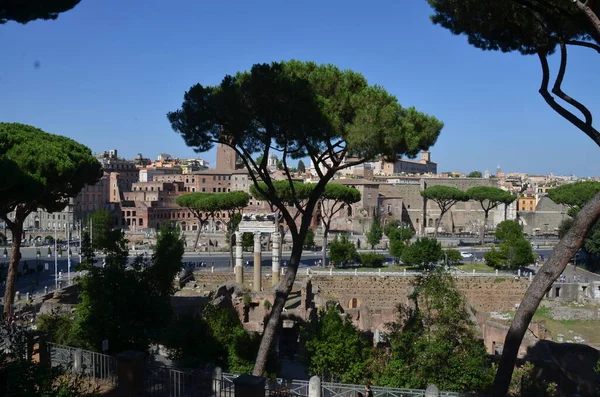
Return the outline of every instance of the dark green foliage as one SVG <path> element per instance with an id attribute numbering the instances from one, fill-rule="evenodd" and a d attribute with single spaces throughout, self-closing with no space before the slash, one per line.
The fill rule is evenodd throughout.
<path id="1" fill-rule="evenodd" d="M 446 259 L 448 264 L 458 264 L 462 259 L 460 252 L 454 249 L 449 248 L 444 251 L 445 253 L 445 261 Z"/>
<path id="2" fill-rule="evenodd" d="M 298 172 L 303 174 L 304 173 L 306 172 L 306 168 L 304 162 L 301 160 L 299 160 L 297 164 L 297 168 Z"/>
<path id="3" fill-rule="evenodd" d="M 72 333 L 74 324 L 74 315 L 65 311 L 55 310 L 50 313 L 38 315 L 36 319 L 36 323 L 38 330 L 47 334 L 49 338 L 49 342 L 71 346 L 77 346 L 81 345 L 81 341 L 76 340 L 76 335 Z"/>
<path id="4" fill-rule="evenodd" d="M 175 226 L 165 223 L 158 236 L 154 253 L 149 261 L 138 257 L 131 269 L 127 269 L 127 242 L 121 233 L 114 245 L 114 250 L 109 252 L 106 258 L 106 266 L 102 268 L 92 267 L 80 282 L 82 289 L 80 296 L 81 302 L 77 305 L 75 322 L 73 332 L 84 348 L 99 351 L 103 340 L 109 339 L 109 352 L 114 353 L 130 349 L 145 351 L 150 343 L 157 340 L 170 320 L 172 312 L 170 298 L 173 291 L 173 279 L 182 267 L 182 258 L 184 250 L 184 242 L 179 231 Z"/>
<path id="5" fill-rule="evenodd" d="M 369 230 L 366 234 L 367 241 L 373 250 L 375 246 L 380 243 L 383 236 L 383 230 L 381 226 L 380 219 L 378 216 L 375 216 Z"/>
<path id="6" fill-rule="evenodd" d="M 98 210 L 91 214 L 87 219 L 85 223 L 90 230 L 89 235 L 92 239 L 91 243 L 94 250 L 99 250 L 104 252 L 114 249 L 109 245 L 115 241 L 115 237 L 110 235 L 113 228 L 113 220 L 110 211 L 106 210 Z"/>
<path id="7" fill-rule="evenodd" d="M 549 54 L 553 53 L 560 40 L 587 40 L 593 32 L 583 13 L 571 1 L 553 0 L 509 0 L 505 1 L 483 0 L 427 0 L 434 9 L 435 13 L 431 18 L 433 22 L 446 28 L 455 34 L 465 34 L 468 38 L 469 44 L 484 50 L 498 50 L 504 52 L 517 51 L 525 55 L 540 53 Z M 597 15 L 600 10 L 600 5 L 593 6 Z"/>
<path id="8" fill-rule="evenodd" d="M 307 234 L 306 235 L 304 243 L 304 247 L 307 249 L 311 249 L 315 247 L 315 232 L 312 230 L 308 230 Z"/>
<path id="9" fill-rule="evenodd" d="M 329 381 L 354 384 L 360 384 L 364 380 L 367 360 L 369 352 L 366 340 L 353 325 L 347 315 L 341 314 L 335 307 L 331 306 L 319 312 L 318 319 L 315 324 L 310 324 L 302 328 L 301 336 L 305 351 L 303 361 L 309 370 L 309 374 L 320 376 L 323 381 Z"/>
<path id="10" fill-rule="evenodd" d="M 384 232 L 385 234 L 390 240 L 395 239 L 402 241 L 407 241 L 411 239 L 414 235 L 414 231 L 410 228 L 403 225 L 396 221 L 392 221 L 385 225 Z"/>
<path id="11" fill-rule="evenodd" d="M 373 253 L 361 253 L 363 254 L 359 254 L 359 258 L 360 262 L 363 266 L 372 267 L 382 267 L 385 262 L 385 256 L 381 254 Z"/>
<path id="12" fill-rule="evenodd" d="M 19 1 L 3 0 L 0 4 L 0 24 L 4 24 L 7 22 L 12 21 L 23 24 L 39 19 L 46 20 L 56 20 L 59 14 L 70 10 L 80 3 L 81 0 L 33 0 Z"/>
<path id="13" fill-rule="evenodd" d="M 208 303 L 203 309 L 201 316 L 197 317 L 183 315 L 171 322 L 164 333 L 163 341 L 169 350 L 169 358 L 177 361 L 179 366 L 190 368 L 196 368 L 203 365 L 212 364 L 219 366 L 225 371 L 241 374 L 251 373 L 260 340 L 256 334 L 252 334 L 245 331 L 234 311 L 229 309 L 216 307 Z M 275 360 L 270 360 L 268 372 L 275 373 Z"/>
<path id="14" fill-rule="evenodd" d="M 582 207 L 600 190 L 600 182 L 589 181 L 563 185 L 559 186 L 548 191 L 548 195 L 555 203 L 566 205 L 570 207 L 568 212 L 569 218 L 564 219 L 559 226 L 559 237 L 563 237 L 572 226 L 574 221 L 574 218 Z M 591 256 L 586 266 L 591 270 L 595 270 L 599 267 L 600 261 L 598 258 L 600 257 L 600 222 L 598 222 L 587 232 L 582 249 Z"/>
<path id="15" fill-rule="evenodd" d="M 313 192 L 316 186 L 314 183 L 306 183 L 295 181 L 291 184 L 288 181 L 282 180 L 272 182 L 275 193 L 283 202 L 293 206 L 294 200 L 302 201 L 307 200 Z M 251 185 L 249 191 L 253 198 L 260 200 L 267 200 L 267 196 L 262 193 L 268 191 L 266 183 L 262 182 L 254 185 Z"/>
<path id="16" fill-rule="evenodd" d="M 348 263 L 356 260 L 358 256 L 356 248 L 354 244 L 350 241 L 346 235 L 342 235 L 339 241 L 337 237 L 329 245 L 329 257 L 332 262 L 345 266 Z"/>
<path id="17" fill-rule="evenodd" d="M 482 178 L 483 175 L 482 174 L 480 171 L 472 171 L 466 176 L 469 178 Z"/>
<path id="18" fill-rule="evenodd" d="M 21 255 L 19 250 L 23 233 L 23 223 L 30 213 L 39 209 L 43 209 L 50 213 L 60 211 L 68 204 L 69 198 L 75 197 L 86 184 L 91 185 L 96 184 L 102 175 L 101 165 L 91 153 L 90 149 L 66 137 L 50 134 L 31 126 L 15 123 L 0 123 L 0 164 L 8 163 L 17 168 L 18 179 L 9 179 L 3 187 L 0 197 L 0 217 L 13 234 L 12 253 L 6 284 L 4 302 L 7 303 L 4 308 L 6 315 L 9 311 L 14 298 L 17 269 Z M 8 214 L 14 211 L 14 218 L 8 218 Z M 0 174 L 5 175 L 5 169 Z M 6 180 L 6 175 L 0 177 Z"/>
<path id="19" fill-rule="evenodd" d="M 23 327 L 14 324 L 8 327 L 3 321 L 0 325 L 0 396 L 39 397 L 100 397 L 99 389 L 92 385 L 91 381 L 85 375 L 69 374 L 66 367 L 52 367 L 26 359 L 26 340 L 28 332 Z"/>
<path id="20" fill-rule="evenodd" d="M 508 220 L 498 224 L 496 228 L 496 237 L 500 242 L 500 246 L 499 250 L 493 249 L 484 254 L 484 258 L 489 266 L 496 268 L 502 268 L 517 269 L 522 266 L 526 266 L 535 262 L 535 256 L 530 243 L 523 234 L 522 227 L 518 221 Z"/>
<path id="21" fill-rule="evenodd" d="M 412 244 L 405 247 L 402 253 L 402 261 L 406 264 L 426 268 L 437 264 L 443 256 L 443 252 L 441 246 L 441 244 L 437 239 L 424 237 L 418 239 Z"/>
<path id="22" fill-rule="evenodd" d="M 83 231 L 82 233 L 81 256 L 82 260 L 81 264 L 77 265 L 77 271 L 85 270 L 89 270 L 96 262 L 95 253 L 91 245 L 90 235 L 88 231 Z"/>
<path id="23" fill-rule="evenodd" d="M 407 246 L 405 242 L 400 239 L 395 238 L 391 238 L 390 240 L 389 249 L 389 253 L 397 259 L 401 258 L 405 248 Z"/>
<path id="24" fill-rule="evenodd" d="M 252 248 L 254 244 L 254 237 L 253 233 L 248 232 L 244 232 L 242 236 L 242 240 L 243 248 L 244 250 L 248 250 Z"/>
<path id="25" fill-rule="evenodd" d="M 423 389 L 430 384 L 435 384 L 441 390 L 448 390 L 468 392 L 488 390 L 493 378 L 493 372 L 490 359 L 481 340 L 477 338 L 464 298 L 456 286 L 452 277 L 441 270 L 436 270 L 425 276 L 418 277 L 414 282 L 414 291 L 410 298 L 413 304 L 399 307 L 400 311 L 398 322 L 389 325 L 387 337 L 391 346 L 391 354 L 386 354 L 380 351 L 376 352 L 369 367 L 376 384 L 384 386 Z"/>
<path id="26" fill-rule="evenodd" d="M 548 190 L 548 195 L 551 200 L 556 203 L 565 205 L 571 208 L 580 209 L 600 191 L 600 182 L 590 181 L 583 181 L 570 184 L 561 185 L 552 189 Z"/>

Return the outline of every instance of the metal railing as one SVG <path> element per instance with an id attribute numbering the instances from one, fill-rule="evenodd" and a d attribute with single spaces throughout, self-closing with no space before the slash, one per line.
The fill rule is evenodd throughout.
<path id="1" fill-rule="evenodd" d="M 322 390 L 321 395 L 323 397 L 355 397 L 359 392 L 365 394 L 364 386 L 326 382 L 322 382 L 321 385 Z M 374 397 L 421 397 L 425 396 L 425 390 L 419 389 L 394 388 L 373 386 L 372 389 Z M 461 393 L 449 392 L 440 392 L 440 397 L 460 397 Z"/>
<path id="2" fill-rule="evenodd" d="M 145 391 L 147 396 L 152 397 L 234 397 L 235 393 L 234 383 L 224 378 L 220 379 L 214 379 L 212 373 L 204 371 L 186 370 L 178 370 L 173 368 L 161 366 L 150 366 L 146 366 L 145 383 Z"/>
<path id="3" fill-rule="evenodd" d="M 61 366 L 72 372 L 83 374 L 98 381 L 104 382 L 111 385 L 117 385 L 116 367 L 117 369 L 115 357 L 104 354 L 52 343 L 48 343 L 48 348 L 50 355 L 50 360 L 52 367 Z"/>

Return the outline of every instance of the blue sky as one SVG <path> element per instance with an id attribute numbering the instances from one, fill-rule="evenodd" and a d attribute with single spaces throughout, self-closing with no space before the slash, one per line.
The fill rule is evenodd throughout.
<path id="1" fill-rule="evenodd" d="M 599 150 L 592 141 L 551 110 L 537 93 L 541 73 L 538 58 L 480 51 L 468 45 L 465 37 L 454 36 L 429 21 L 430 10 L 425 0 L 382 1 L 292 1 L 159 0 L 82 0 L 80 5 L 53 21 L 0 25 L 1 60 L 0 65 L 0 120 L 31 124 L 50 132 L 70 136 L 97 151 L 117 148 L 122 155 L 130 158 L 139 152 L 154 159 L 160 151 L 181 157 L 194 155 L 167 123 L 166 112 L 179 108 L 185 91 L 194 83 L 217 84 L 224 75 L 247 69 L 253 64 L 294 58 L 332 64 L 363 73 L 372 84 L 382 85 L 406 106 L 414 106 L 443 120 L 446 126 L 432 152 L 432 159 L 439 163 L 439 171 L 495 170 L 498 164 L 507 172 L 600 175 Z M 600 114 L 598 69 L 600 58 L 590 50 L 571 51 L 569 68 L 564 87 L 566 92 L 586 103 L 595 114 Z M 213 153 L 200 156 L 214 162 Z"/>

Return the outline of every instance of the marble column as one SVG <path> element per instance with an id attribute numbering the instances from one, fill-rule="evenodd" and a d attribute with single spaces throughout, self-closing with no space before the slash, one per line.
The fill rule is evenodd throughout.
<path id="1" fill-rule="evenodd" d="M 253 287 L 253 291 L 260 292 L 262 287 L 261 282 L 261 264 L 262 260 L 261 245 L 261 232 L 254 232 L 254 268 Z"/>
<path id="2" fill-rule="evenodd" d="M 272 240 L 273 244 L 272 249 L 272 285 L 274 286 L 278 284 L 280 280 L 280 253 L 281 237 L 280 233 L 277 231 L 272 234 Z"/>
<path id="3" fill-rule="evenodd" d="M 243 284 L 243 233 L 238 231 L 235 234 L 236 243 L 235 252 L 235 265 L 234 270 L 236 282 L 241 285 Z"/>

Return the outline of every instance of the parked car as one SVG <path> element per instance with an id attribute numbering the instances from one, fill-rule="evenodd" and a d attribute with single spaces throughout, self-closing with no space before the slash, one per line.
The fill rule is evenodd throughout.
<path id="1" fill-rule="evenodd" d="M 473 254 L 469 252 L 460 252 L 461 257 L 464 258 L 472 258 L 473 256 Z"/>

